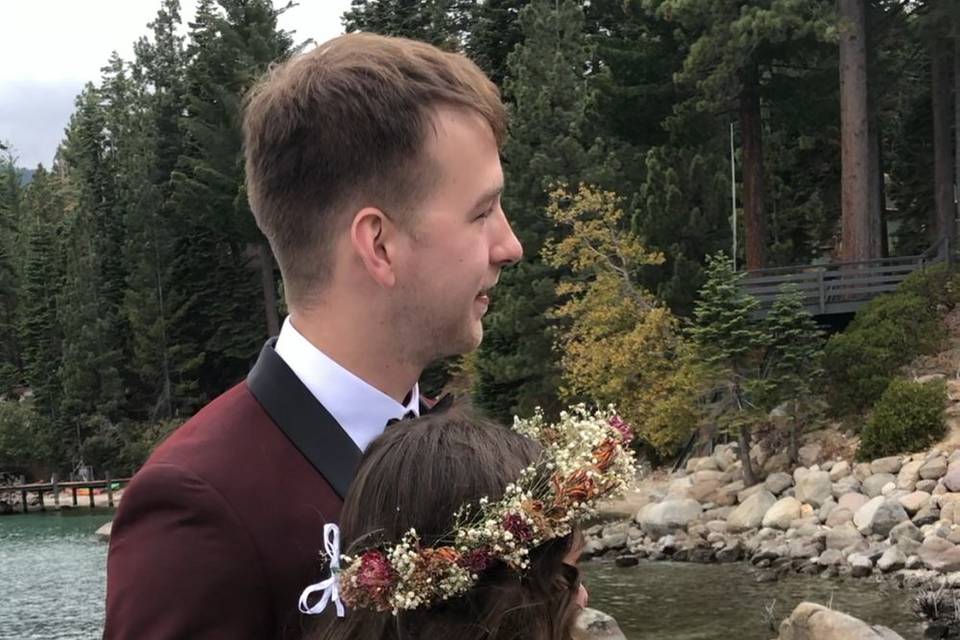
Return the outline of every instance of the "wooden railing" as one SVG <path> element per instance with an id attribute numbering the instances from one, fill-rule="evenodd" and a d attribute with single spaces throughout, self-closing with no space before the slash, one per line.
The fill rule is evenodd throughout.
<path id="1" fill-rule="evenodd" d="M 854 312 L 878 295 L 893 291 L 912 273 L 945 259 L 947 253 L 943 248 L 943 243 L 939 242 L 923 253 L 913 256 L 874 259 L 867 261 L 771 268 L 748 271 L 740 285 L 760 302 L 759 314 L 764 314 L 769 310 L 784 284 L 792 283 L 802 292 L 806 309 L 816 315 Z"/>

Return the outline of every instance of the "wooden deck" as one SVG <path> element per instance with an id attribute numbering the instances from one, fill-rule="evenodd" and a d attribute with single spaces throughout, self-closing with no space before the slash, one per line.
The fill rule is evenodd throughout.
<path id="1" fill-rule="evenodd" d="M 942 249 L 942 243 L 938 243 L 922 254 L 914 256 L 874 259 L 869 261 L 773 268 L 748 271 L 740 284 L 746 292 L 757 298 L 760 303 L 758 315 L 766 315 L 779 294 L 781 286 L 788 283 L 795 284 L 804 295 L 804 306 L 812 315 L 829 315 L 855 312 L 878 295 L 894 291 L 910 274 L 947 259 L 947 252 Z"/>
<path id="2" fill-rule="evenodd" d="M 46 507 L 43 500 L 44 493 L 50 493 L 53 497 L 55 508 L 59 507 L 61 491 L 70 490 L 72 494 L 72 503 L 74 507 L 78 506 L 78 492 L 83 489 L 88 490 L 90 509 L 95 507 L 94 489 L 103 489 L 106 491 L 108 507 L 114 507 L 114 485 L 120 485 L 120 487 L 129 483 L 130 478 L 122 478 L 112 479 L 108 475 L 104 480 L 76 481 L 40 483 L 32 483 L 0 487 L 0 492 L 8 492 L 19 493 L 21 498 L 21 506 L 23 513 L 28 513 L 29 509 L 28 497 L 32 492 L 38 495 L 39 511 L 44 511 Z"/>

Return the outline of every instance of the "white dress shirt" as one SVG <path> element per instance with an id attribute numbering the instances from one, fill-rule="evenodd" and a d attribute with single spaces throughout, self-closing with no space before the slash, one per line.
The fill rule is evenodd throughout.
<path id="1" fill-rule="evenodd" d="M 409 410 L 419 416 L 419 388 L 416 384 L 409 395 L 405 406 L 368 383 L 333 360 L 308 341 L 292 324 L 288 315 L 284 322 L 275 345 L 275 351 L 291 369 L 297 377 L 341 426 L 362 452 L 369 443 L 382 433 L 388 420 L 403 417 Z"/>

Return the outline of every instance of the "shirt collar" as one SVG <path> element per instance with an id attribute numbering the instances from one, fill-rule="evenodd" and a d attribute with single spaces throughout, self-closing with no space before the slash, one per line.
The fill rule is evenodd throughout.
<path id="1" fill-rule="evenodd" d="M 337 363 L 307 340 L 292 324 L 288 315 L 284 322 L 275 345 L 275 351 L 313 395 L 327 410 L 363 452 L 370 442 L 382 433 L 388 420 L 402 417 L 409 411 L 419 416 L 420 404 L 419 386 L 415 385 L 409 395 L 405 405 L 398 402 Z"/>

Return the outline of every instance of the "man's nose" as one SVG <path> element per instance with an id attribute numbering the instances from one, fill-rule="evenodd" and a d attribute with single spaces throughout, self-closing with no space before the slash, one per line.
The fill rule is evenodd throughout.
<path id="1" fill-rule="evenodd" d="M 502 224 L 499 236 L 493 246 L 491 252 L 491 262 L 502 267 L 508 266 L 517 262 L 522 258 L 523 250 L 521 243 L 514 233 L 505 215 L 502 215 Z"/>

